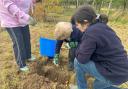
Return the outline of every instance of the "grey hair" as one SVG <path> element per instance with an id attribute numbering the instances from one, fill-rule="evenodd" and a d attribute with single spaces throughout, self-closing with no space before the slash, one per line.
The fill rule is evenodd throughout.
<path id="1" fill-rule="evenodd" d="M 55 27 L 54 36 L 55 34 L 55 39 L 59 40 L 63 40 L 69 38 L 71 34 L 72 30 L 73 32 L 72 28 L 72 24 L 69 22 L 58 22 Z"/>

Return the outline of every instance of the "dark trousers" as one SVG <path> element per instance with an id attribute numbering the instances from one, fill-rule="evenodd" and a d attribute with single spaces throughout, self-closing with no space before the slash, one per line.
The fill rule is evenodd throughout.
<path id="1" fill-rule="evenodd" d="M 77 48 L 73 48 L 69 49 L 69 56 L 68 54 L 69 60 L 69 64 L 74 64 L 75 55 L 76 51 Z"/>
<path id="2" fill-rule="evenodd" d="M 16 61 L 19 67 L 21 68 L 27 65 L 25 64 L 27 63 L 25 63 L 27 59 L 31 58 L 31 50 L 30 37 L 29 26 L 28 25 L 24 27 L 18 27 L 10 28 L 6 28 L 8 33 L 9 33 L 10 37 L 12 40 L 13 44 L 13 48 L 15 56 Z"/>

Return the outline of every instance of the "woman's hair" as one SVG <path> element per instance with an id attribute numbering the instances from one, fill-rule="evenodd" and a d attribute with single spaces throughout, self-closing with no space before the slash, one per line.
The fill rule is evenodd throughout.
<path id="1" fill-rule="evenodd" d="M 97 22 L 99 22 L 107 24 L 108 22 L 108 16 L 105 14 L 97 14 L 96 21 Z"/>
<path id="2" fill-rule="evenodd" d="M 75 21 L 80 22 L 78 23 L 84 24 L 85 23 L 84 20 L 86 20 L 90 23 L 93 23 L 94 22 L 97 15 L 96 14 L 93 8 L 89 5 L 82 5 L 84 6 L 80 6 L 77 10 L 74 15 L 75 17 Z"/>
<path id="3" fill-rule="evenodd" d="M 82 5 L 84 6 L 80 6 L 77 10 L 74 15 L 75 21 L 81 24 L 84 24 L 86 22 L 83 20 L 87 20 L 90 24 L 97 22 L 106 23 L 108 22 L 108 16 L 104 14 L 100 14 L 99 16 L 99 14 L 97 15 L 94 9 L 89 5 Z"/>
<path id="4" fill-rule="evenodd" d="M 59 40 L 63 40 L 69 38 L 71 34 L 72 30 L 73 32 L 72 28 L 72 24 L 69 22 L 58 22 L 55 27 L 54 36 L 55 34 L 55 39 Z"/>
<path id="5" fill-rule="evenodd" d="M 77 24 L 75 22 L 75 17 L 74 14 L 71 18 L 71 24 L 73 25 Z"/>

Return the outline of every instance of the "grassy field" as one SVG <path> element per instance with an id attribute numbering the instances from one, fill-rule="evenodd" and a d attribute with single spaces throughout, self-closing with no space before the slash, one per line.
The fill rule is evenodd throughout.
<path id="1" fill-rule="evenodd" d="M 44 37 L 52 39 L 54 39 L 53 33 L 55 24 L 50 23 L 44 23 L 43 21 L 39 21 L 37 25 L 33 27 L 30 27 L 31 36 L 32 52 L 37 58 L 37 61 L 35 62 L 27 63 L 30 68 L 30 73 L 28 74 L 19 73 L 19 72 L 17 69 L 17 67 L 14 56 L 13 57 L 12 43 L 9 37 L 9 36 L 5 30 L 0 30 L 0 89 L 69 89 L 69 85 L 71 84 L 75 84 L 75 80 L 73 76 L 74 76 L 74 72 L 71 72 L 67 71 L 67 69 L 68 57 L 67 59 L 68 50 L 62 48 L 60 60 L 60 65 L 61 66 L 57 67 L 52 64 L 52 60 L 47 62 L 48 63 L 44 63 L 46 60 L 46 58 L 40 56 L 39 49 L 39 39 L 40 37 Z M 125 16 L 125 21 L 121 19 L 116 22 L 116 21 L 111 20 L 108 24 L 110 26 L 111 26 L 120 38 L 127 52 L 128 52 L 128 28 L 127 20 L 128 20 Z M 42 17 L 40 17 L 41 13 L 40 9 L 42 7 L 38 8 L 35 9 L 39 9 L 35 16 L 36 17 L 39 19 L 42 19 Z M 71 14 L 70 9 L 69 13 L 66 13 L 64 19 L 64 20 L 69 21 L 70 16 Z M 89 84 L 88 82 L 89 88 L 90 89 L 92 89 L 92 78 L 88 78 L 89 80 Z"/>
<path id="2" fill-rule="evenodd" d="M 54 28 L 54 24 L 43 23 L 41 22 L 34 27 L 30 27 L 31 29 L 31 37 L 32 49 L 32 53 L 37 56 L 37 61 L 32 63 L 27 63 L 29 66 L 31 70 L 31 71 L 28 75 L 20 73 L 17 70 L 17 66 L 14 58 L 12 48 L 12 44 L 10 39 L 9 36 L 6 31 L 4 31 L 0 32 L 0 58 L 0 64 L 1 62 L 0 68 L 1 72 L 0 73 L 0 89 L 69 89 L 69 84 L 74 82 L 74 78 L 70 81 L 71 78 L 74 73 L 72 72 L 68 72 L 67 69 L 67 60 L 68 62 L 67 56 L 68 50 L 64 49 L 62 49 L 61 56 L 61 63 L 60 61 L 61 66 L 59 67 L 55 67 L 50 60 L 48 63 L 49 64 L 43 64 L 46 58 L 41 57 L 39 53 L 39 38 L 42 37 L 40 36 L 49 38 L 54 39 L 53 34 Z M 128 33 L 127 29 L 128 25 L 110 22 L 109 25 L 115 30 L 117 34 L 120 38 L 126 50 L 128 51 Z"/>

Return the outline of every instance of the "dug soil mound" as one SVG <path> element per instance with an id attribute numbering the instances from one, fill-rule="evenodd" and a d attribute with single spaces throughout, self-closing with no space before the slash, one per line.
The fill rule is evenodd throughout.
<path id="1" fill-rule="evenodd" d="M 42 61 L 37 61 L 33 63 L 29 63 L 30 68 L 31 66 L 31 71 L 30 73 L 26 75 L 21 73 L 18 74 L 21 81 L 20 81 L 21 83 L 19 87 L 19 89 L 69 89 L 69 86 L 70 76 L 72 76 L 73 72 L 69 72 L 66 70 L 61 66 L 57 67 L 55 66 L 50 62 L 44 64 Z"/>

